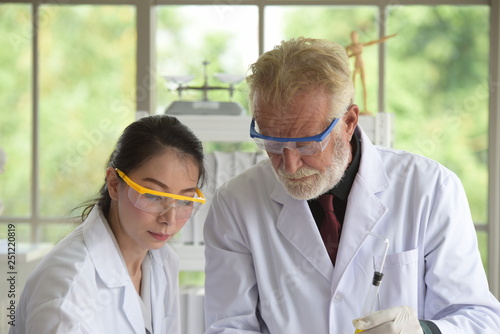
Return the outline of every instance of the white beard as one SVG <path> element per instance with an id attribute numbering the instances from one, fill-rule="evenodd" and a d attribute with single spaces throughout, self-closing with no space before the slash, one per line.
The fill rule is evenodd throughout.
<path id="1" fill-rule="evenodd" d="M 333 146 L 333 154 L 330 166 L 327 167 L 323 173 L 317 170 L 307 166 L 301 168 L 292 174 L 287 174 L 281 166 L 278 170 L 272 169 L 279 181 L 283 184 L 288 193 L 293 197 L 300 200 L 308 200 L 316 198 L 331 189 L 340 182 L 349 164 L 351 153 L 350 143 L 344 141 L 340 135 L 333 136 L 336 133 L 331 133 L 332 137 L 330 140 Z M 307 176 L 312 176 L 306 180 L 299 180 Z"/>

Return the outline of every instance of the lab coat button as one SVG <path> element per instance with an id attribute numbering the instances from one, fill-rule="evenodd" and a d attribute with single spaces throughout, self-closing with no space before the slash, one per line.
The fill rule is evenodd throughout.
<path id="1" fill-rule="evenodd" d="M 335 303 L 341 302 L 343 299 L 343 295 L 340 293 L 336 293 L 334 297 L 334 299 L 333 297 Z"/>

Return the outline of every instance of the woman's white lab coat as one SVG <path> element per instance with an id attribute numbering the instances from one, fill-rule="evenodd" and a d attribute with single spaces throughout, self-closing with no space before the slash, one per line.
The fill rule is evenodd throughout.
<path id="1" fill-rule="evenodd" d="M 42 261 L 28 279 L 24 289 L 16 313 L 15 327 L 11 327 L 9 334 L 67 334 L 71 333 L 100 334 L 110 334 L 145 333 L 145 323 L 138 295 L 131 280 L 110 228 L 98 208 L 94 207 L 86 221 L 59 243 Z M 179 299 L 178 294 L 178 258 L 172 249 L 167 245 L 158 250 L 152 250 L 148 252 L 151 269 L 150 273 L 152 329 L 154 334 L 180 333 Z"/>
<path id="2" fill-rule="evenodd" d="M 367 234 L 370 232 L 388 238 L 390 243 L 388 256 L 383 269 L 384 277 L 376 307 L 380 309 L 406 304 L 416 310 L 420 319 L 433 320 L 443 334 L 500 334 L 500 305 L 489 291 L 485 274 L 477 247 L 476 235 L 464 191 L 456 175 L 435 162 L 423 157 L 387 148 L 375 147 L 358 126 L 357 133 L 361 137 L 362 153 L 360 166 L 349 196 L 335 269 L 331 264 L 306 200 L 293 200 L 277 180 L 268 161 L 262 162 L 222 186 L 215 195 L 205 224 L 206 262 L 206 333 L 281 333 L 349 334 L 355 332 L 351 321 L 359 316 L 375 270 L 379 267 L 385 241 Z"/>

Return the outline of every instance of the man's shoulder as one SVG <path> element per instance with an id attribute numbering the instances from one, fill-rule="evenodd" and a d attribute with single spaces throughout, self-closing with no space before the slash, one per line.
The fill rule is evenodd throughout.
<path id="1" fill-rule="evenodd" d="M 256 164 L 250 167 L 239 174 L 230 179 L 227 183 L 228 186 L 238 185 L 250 183 L 257 181 L 261 182 L 270 178 L 270 177 L 275 178 L 269 159 L 265 159 L 256 163 Z"/>
<path id="2" fill-rule="evenodd" d="M 421 154 L 398 149 L 383 147 L 375 147 L 380 155 L 385 171 L 390 178 L 394 176 L 408 178 L 416 178 L 420 179 L 427 178 L 430 184 L 433 180 L 439 183 L 451 176 L 456 177 L 456 174 L 439 162 Z"/>
<path id="3" fill-rule="evenodd" d="M 273 171 L 273 168 L 268 159 L 266 159 L 257 163 L 229 180 L 217 189 L 217 193 L 235 198 L 245 197 L 271 193 L 279 183 Z"/>
<path id="4" fill-rule="evenodd" d="M 429 168 L 438 169 L 447 169 L 441 163 L 420 153 L 413 152 L 405 150 L 385 147 L 376 146 L 379 153 L 385 162 L 397 162 L 401 163 L 406 162 L 407 164 Z"/>

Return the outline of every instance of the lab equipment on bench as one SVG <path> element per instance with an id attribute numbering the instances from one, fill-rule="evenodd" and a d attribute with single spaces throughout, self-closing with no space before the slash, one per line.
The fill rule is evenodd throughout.
<path id="1" fill-rule="evenodd" d="M 245 115 L 246 111 L 242 105 L 235 101 L 231 101 L 236 90 L 236 86 L 246 77 L 243 75 L 237 75 L 218 73 L 213 76 L 219 81 L 226 85 L 220 86 L 216 86 L 210 85 L 208 81 L 207 67 L 211 62 L 203 61 L 204 71 L 204 83 L 200 86 L 186 85 L 197 76 L 191 75 L 171 76 L 173 75 L 163 76 L 166 81 L 177 84 L 177 88 L 175 89 L 178 93 L 179 100 L 172 102 L 163 113 L 175 115 Z M 217 90 L 225 90 L 229 92 L 229 101 L 212 101 L 208 99 L 208 92 Z M 189 90 L 202 91 L 202 99 L 194 101 L 186 101 L 182 100 L 182 93 Z"/>

